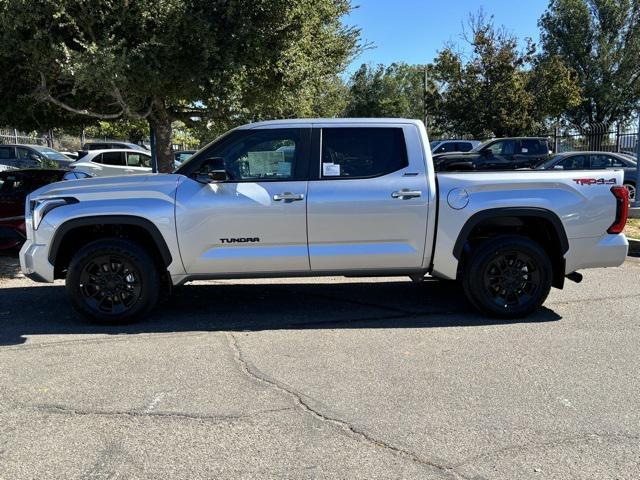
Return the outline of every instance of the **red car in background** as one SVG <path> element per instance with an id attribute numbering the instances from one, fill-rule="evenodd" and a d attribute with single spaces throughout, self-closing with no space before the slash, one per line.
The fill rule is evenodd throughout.
<path id="1" fill-rule="evenodd" d="M 60 169 L 24 169 L 20 170 L 9 170 L 0 172 L 0 253 L 17 253 L 25 239 L 25 223 L 24 219 L 25 207 L 25 201 L 28 194 L 45 185 L 63 180 L 71 179 L 86 178 L 86 174 Z"/>

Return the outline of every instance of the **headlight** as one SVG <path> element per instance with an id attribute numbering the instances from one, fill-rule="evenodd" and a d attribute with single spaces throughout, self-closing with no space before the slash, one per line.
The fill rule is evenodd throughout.
<path id="1" fill-rule="evenodd" d="M 58 207 L 65 205 L 76 203 L 79 202 L 75 199 L 66 197 L 67 198 L 55 198 L 35 200 L 30 202 L 30 207 L 31 215 L 29 215 L 29 208 L 26 217 L 32 216 L 33 227 L 36 231 L 45 215 L 52 210 Z"/>

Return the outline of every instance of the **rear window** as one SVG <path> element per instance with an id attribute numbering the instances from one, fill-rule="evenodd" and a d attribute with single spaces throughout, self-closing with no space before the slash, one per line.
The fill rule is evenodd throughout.
<path id="1" fill-rule="evenodd" d="M 468 152 L 472 150 L 473 146 L 470 142 L 459 142 L 458 145 L 458 150 L 461 152 Z"/>
<path id="2" fill-rule="evenodd" d="M 367 178 L 389 174 L 408 166 L 408 160 L 403 131 L 399 128 L 323 128 L 322 133 L 322 164 L 321 177 L 327 179 L 348 178 L 352 179 L 361 178 Z"/>

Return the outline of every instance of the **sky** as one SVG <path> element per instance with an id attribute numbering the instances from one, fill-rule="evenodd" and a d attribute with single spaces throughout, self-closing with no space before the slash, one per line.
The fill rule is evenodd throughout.
<path id="1" fill-rule="evenodd" d="M 487 15 L 494 15 L 495 24 L 504 26 L 522 41 L 526 37 L 530 37 L 537 41 L 539 37 L 537 21 L 548 5 L 548 0 L 353 0 L 353 5 L 359 6 L 345 20 L 345 24 L 361 28 L 363 41 L 373 43 L 375 48 L 366 51 L 354 60 L 348 69 L 348 73 L 352 73 L 363 63 L 378 63 L 389 64 L 395 61 L 403 61 L 409 63 L 430 63 L 447 42 L 463 43 L 460 37 L 462 30 L 462 24 L 466 22 L 470 13 L 476 13 L 481 7 Z"/>

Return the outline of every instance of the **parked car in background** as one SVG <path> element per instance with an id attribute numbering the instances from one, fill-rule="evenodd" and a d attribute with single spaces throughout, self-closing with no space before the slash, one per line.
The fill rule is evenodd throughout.
<path id="1" fill-rule="evenodd" d="M 624 170 L 624 185 L 629 192 L 629 198 L 630 202 L 634 202 L 637 194 L 637 163 L 630 157 L 624 154 L 611 153 L 607 152 L 587 151 L 585 152 L 567 152 L 556 155 L 536 167 L 538 169 L 547 170 L 551 169 L 556 170 L 597 170 L 601 169 Z"/>
<path id="2" fill-rule="evenodd" d="M 438 140 L 436 141 L 431 141 L 430 146 L 432 154 L 448 153 L 457 152 L 468 152 L 482 143 L 476 140 Z"/>
<path id="3" fill-rule="evenodd" d="M 16 168 L 66 168 L 74 161 L 60 152 L 45 146 L 21 144 L 2 144 L 0 147 L 0 164 L 3 165 Z"/>
<path id="4" fill-rule="evenodd" d="M 72 160 L 74 160 L 74 161 L 78 159 L 78 153 L 76 152 L 65 151 L 61 151 L 62 154 L 68 157 Z"/>
<path id="5" fill-rule="evenodd" d="M 69 166 L 73 170 L 87 173 L 93 176 L 116 176 L 147 173 L 151 173 L 151 157 L 150 153 L 140 150 L 126 149 L 104 149 L 90 151 L 84 156 Z"/>
<path id="6" fill-rule="evenodd" d="M 551 145 L 547 138 L 520 137 L 516 138 L 503 138 L 491 140 L 477 146 L 468 153 L 453 153 L 435 154 L 433 158 L 436 169 L 440 171 L 471 170 L 512 170 L 522 168 L 530 168 L 549 158 L 552 153 Z"/>
<path id="7" fill-rule="evenodd" d="M 82 150 L 87 151 L 95 150 L 116 149 L 128 149 L 139 150 L 147 152 L 148 150 L 147 148 L 141 145 L 133 143 L 128 142 L 108 141 L 102 142 L 87 142 L 82 146 Z"/>
<path id="8" fill-rule="evenodd" d="M 86 174 L 60 169 L 23 169 L 0 172 L 0 252 L 17 252 L 24 242 L 26 235 L 24 215 L 25 205 L 25 200 L 28 194 L 45 185 L 63 180 L 85 178 Z"/>

